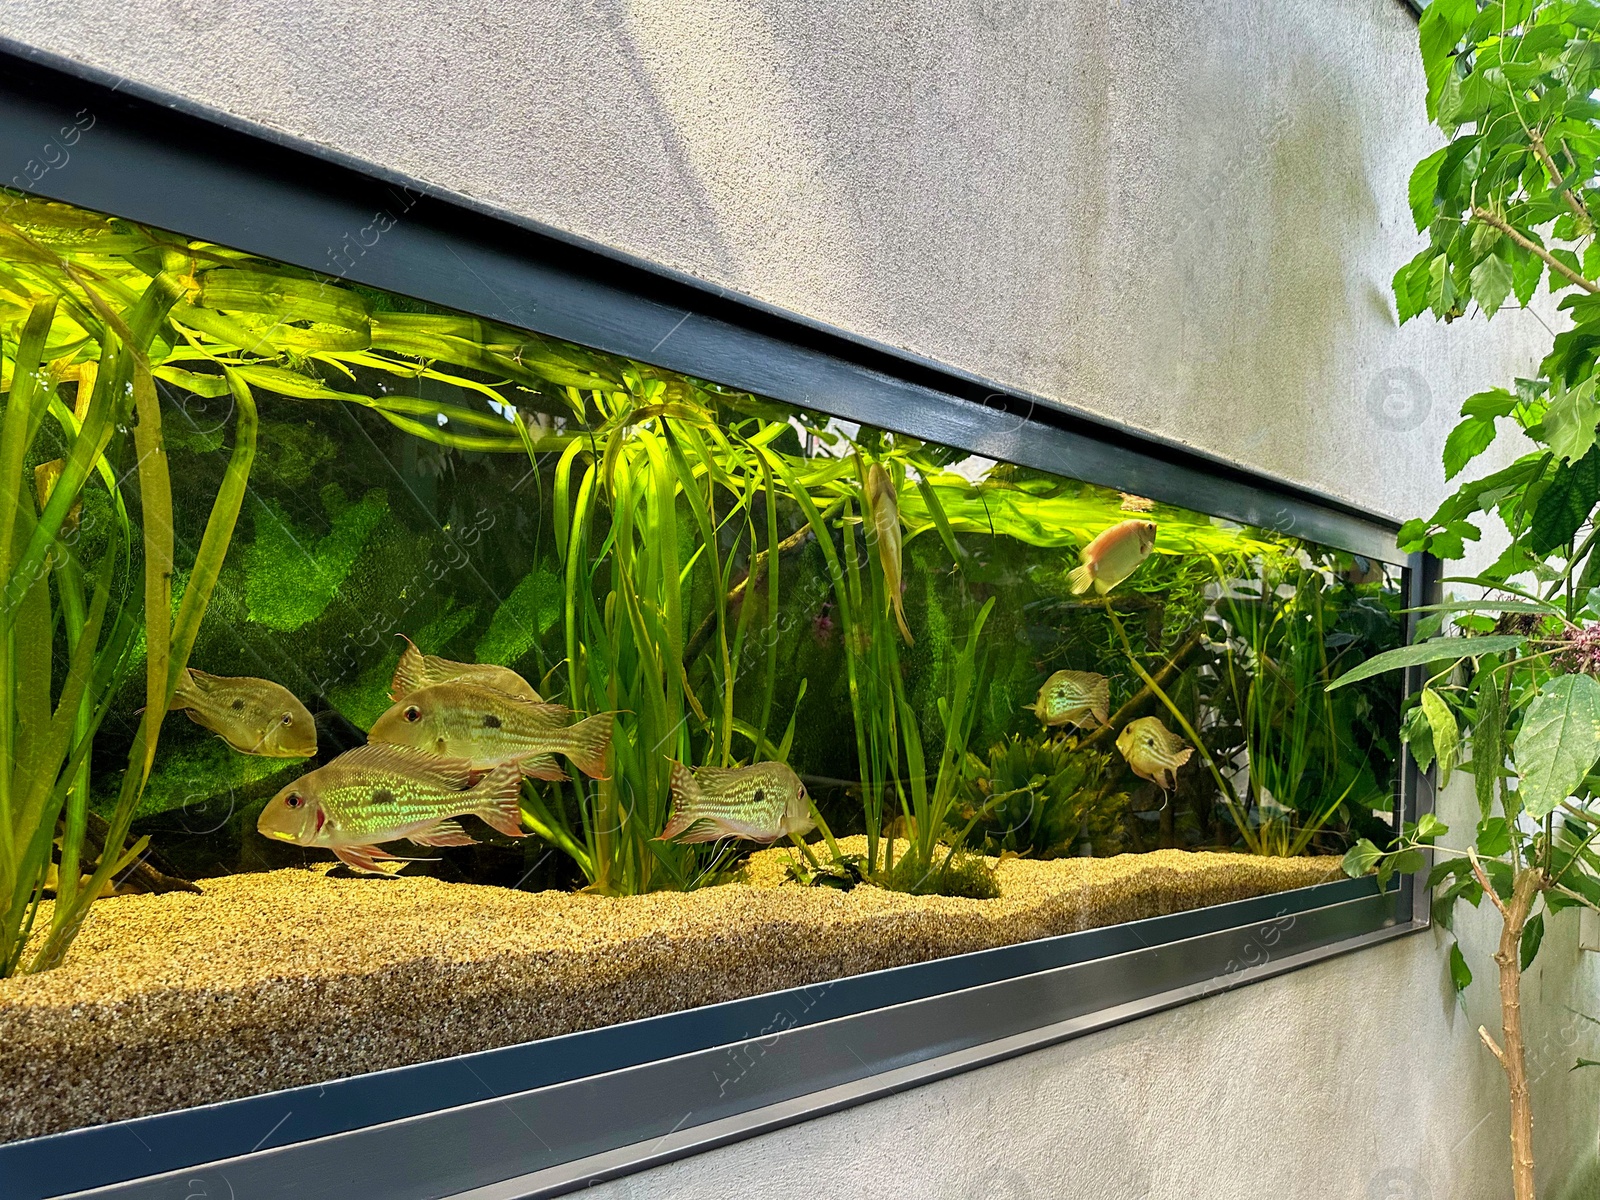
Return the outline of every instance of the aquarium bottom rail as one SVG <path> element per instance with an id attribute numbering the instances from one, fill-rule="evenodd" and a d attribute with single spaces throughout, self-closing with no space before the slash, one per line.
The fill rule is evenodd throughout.
<path id="1" fill-rule="evenodd" d="M 1308 895 L 1350 895 L 1339 884 L 1240 903 L 1246 923 L 809 1023 L 801 1007 L 823 1003 L 830 983 L 762 998 L 772 1018 L 757 1034 L 699 1050 L 114 1185 L 73 1193 L 78 1197 L 172 1200 L 187 1198 L 334 1200 L 356 1194 L 405 1200 L 450 1196 L 482 1200 L 510 1200 L 554 1196 L 995 1062 L 1413 932 L 1426 924 L 1413 917 L 1409 887 L 1306 907 Z"/>

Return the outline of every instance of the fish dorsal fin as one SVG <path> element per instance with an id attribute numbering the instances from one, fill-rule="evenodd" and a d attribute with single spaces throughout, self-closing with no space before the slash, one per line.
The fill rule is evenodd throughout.
<path id="1" fill-rule="evenodd" d="M 401 635 L 406 645 L 399 658 L 391 686 L 390 693 L 392 700 L 398 701 L 422 686 L 425 669 L 425 657 L 411 640 Z"/>
<path id="2" fill-rule="evenodd" d="M 693 770 L 694 776 L 702 786 L 713 786 L 728 779 L 739 776 L 750 769 L 749 767 L 733 768 L 699 767 Z"/>
<path id="3" fill-rule="evenodd" d="M 471 784 L 471 766 L 467 760 L 441 757 L 408 747 L 383 743 L 368 743 L 341 754 L 331 765 L 393 771 L 411 776 L 436 779 L 444 786 L 453 790 L 463 790 Z"/>

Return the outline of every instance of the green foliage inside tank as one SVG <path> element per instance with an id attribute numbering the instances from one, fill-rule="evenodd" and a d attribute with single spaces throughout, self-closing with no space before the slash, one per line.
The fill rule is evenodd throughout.
<path id="1" fill-rule="evenodd" d="M 1389 803 L 1397 757 L 1398 695 L 1390 680 L 1325 693 L 1340 670 L 1399 639 L 1397 576 L 1378 565 L 1279 533 L 840 420 L 633 361 L 62 205 L 13 198 L 7 225 L 71 312 L 39 350 L 52 420 L 27 469 L 68 452 L 79 406 L 107 387 L 93 306 L 71 272 L 88 273 L 130 313 L 158 283 L 163 306 L 144 351 L 171 475 L 171 591 L 151 585 L 169 632 L 126 633 L 67 796 L 126 817 L 157 839 L 206 840 L 206 870 L 250 869 L 327 851 L 266 842 L 252 824 L 269 789 L 315 764 L 241 754 L 199 726 L 137 715 L 155 693 L 141 678 L 182 623 L 197 670 L 280 683 L 316 716 L 320 763 L 362 740 L 393 703 L 401 651 L 514 670 L 549 702 L 611 722 L 604 771 L 558 757 L 563 777 L 524 783 L 523 827 L 570 862 L 562 881 L 617 895 L 726 881 L 753 843 L 790 841 L 804 878 L 981 898 L 998 886 L 983 853 L 1048 856 L 1196 846 L 1276 854 L 1342 850 Z M 662 835 L 690 799 L 674 766 L 712 772 L 787 763 L 804 788 L 805 836 L 769 824 L 705 844 Z M 131 497 L 109 483 L 80 487 L 87 558 L 121 555 L 113 577 L 134 580 L 158 541 L 121 531 Z M 474 826 L 474 863 L 498 857 L 494 878 L 538 886 L 544 854 Z M 1059 671 L 1104 694 L 1105 714 L 1046 725 L 1037 700 Z M 15 348 L 33 301 L 0 276 L 4 387 L 28 376 Z M 238 493 L 231 542 L 205 541 L 218 497 Z M 128 807 L 125 763 L 136 746 L 150 746 L 149 780 Z M 461 848 L 405 869 L 475 879 Z M 197 580 L 209 606 L 204 623 L 183 615 Z M 865 855 L 841 855 L 837 836 L 865 834 Z M 241 433 L 261 423 L 241 478 Z M 1161 732 L 1143 752 L 1130 731 Z"/>

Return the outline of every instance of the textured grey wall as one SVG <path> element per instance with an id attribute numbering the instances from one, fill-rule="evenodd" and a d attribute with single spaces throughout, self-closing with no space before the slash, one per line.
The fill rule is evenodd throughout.
<path id="1" fill-rule="evenodd" d="M 809 0 L 580 0 L 516 5 L 475 0 L 79 0 L 0 0 L 1 33 L 659 261 L 816 318 L 1390 512 L 1413 516 L 1442 492 L 1437 450 L 1462 397 L 1531 368 L 1543 334 L 1534 317 L 1507 313 L 1492 326 L 1394 325 L 1387 280 L 1416 245 L 1404 198 L 1408 166 L 1433 144 L 1423 119 L 1415 21 L 1396 0 L 880 0 L 824 4 Z M 1474 1029 L 1495 1017 L 1487 969 L 1460 1009 L 1444 981 L 1440 940 L 1429 933 L 598 1189 L 601 1197 L 1058 1197 L 1229 1200 L 1252 1196 L 1416 1200 L 1502 1196 L 1507 1192 L 1504 1088 Z M 1583 1025 L 1564 1006 L 1600 1011 L 1595 956 L 1579 954 L 1574 921 L 1556 921 L 1533 980 L 1542 1162 L 1550 1196 L 1596 1196 L 1594 1073 L 1567 1073 Z M 1468 939 L 1481 966 L 1489 944 L 1477 925 Z"/>

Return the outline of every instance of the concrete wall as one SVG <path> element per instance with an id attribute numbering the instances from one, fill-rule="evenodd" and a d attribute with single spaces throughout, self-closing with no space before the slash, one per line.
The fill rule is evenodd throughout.
<path id="1" fill-rule="evenodd" d="M 888 0 L 824 4 L 809 0 L 584 0 L 515 4 L 477 0 L 78 0 L 0 0 L 0 32 L 684 270 L 810 316 L 1404 517 L 1425 510 L 1443 490 L 1437 452 L 1461 397 L 1531 370 L 1546 335 L 1532 317 L 1510 312 L 1493 323 L 1395 325 L 1387 280 L 1417 244 L 1404 200 L 1409 166 L 1429 149 L 1414 19 L 1397 0 Z M 796 1197 L 1394 1198 L 1498 1197 L 1508 1193 L 1503 1086 L 1473 1031 L 1494 1016 L 1490 985 L 1479 982 L 1459 1009 L 1445 984 L 1440 938 L 1429 933 L 598 1189 L 599 1196 Z M 1600 1010 L 1594 959 L 1577 951 L 1575 921 L 1557 921 L 1530 988 L 1537 1028 L 1541 1155 L 1550 1195 L 1594 1195 L 1595 1082 L 1567 1072 L 1582 1025 L 1563 1006 Z M 1470 955 L 1488 981 L 1485 929 L 1472 927 Z"/>

